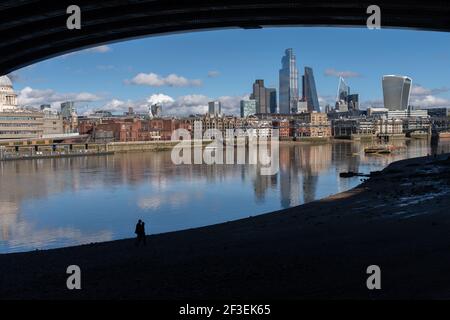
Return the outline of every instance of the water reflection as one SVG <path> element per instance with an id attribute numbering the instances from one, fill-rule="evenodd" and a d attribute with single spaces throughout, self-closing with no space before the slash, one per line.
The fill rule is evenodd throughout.
<path id="1" fill-rule="evenodd" d="M 132 236 L 134 221 L 139 218 L 147 219 L 150 233 L 157 233 L 212 224 L 297 205 L 352 188 L 359 183 L 359 178 L 341 179 L 337 175 L 343 171 L 369 172 L 379 170 L 394 160 L 424 155 L 431 152 L 428 140 L 395 141 L 407 148 L 401 153 L 381 156 L 365 155 L 362 150 L 368 143 L 344 142 L 315 145 L 280 145 L 280 169 L 278 174 L 273 176 L 263 176 L 259 174 L 259 167 L 255 165 L 186 165 L 176 166 L 172 164 L 169 152 L 121 154 L 109 156 L 0 162 L 0 252 L 8 252 L 47 248 L 108 240 Z M 437 152 L 450 152 L 449 141 L 441 141 L 436 148 Z"/>

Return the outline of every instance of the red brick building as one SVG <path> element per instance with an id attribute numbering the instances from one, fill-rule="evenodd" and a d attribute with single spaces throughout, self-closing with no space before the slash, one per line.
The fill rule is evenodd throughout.
<path id="1" fill-rule="evenodd" d="M 80 134 L 91 134 L 94 138 L 97 131 L 108 132 L 112 132 L 115 141 L 123 142 L 136 141 L 169 140 L 171 140 L 171 137 L 174 130 L 182 128 L 192 132 L 192 125 L 189 120 L 167 119 L 152 119 L 146 120 L 134 118 L 120 118 L 116 119 L 85 119 L 80 122 L 79 129 Z"/>

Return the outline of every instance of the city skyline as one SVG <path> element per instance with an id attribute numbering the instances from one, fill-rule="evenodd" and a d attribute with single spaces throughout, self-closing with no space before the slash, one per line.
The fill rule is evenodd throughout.
<path id="1" fill-rule="evenodd" d="M 449 106 L 450 97 L 446 75 L 441 72 L 450 66 L 450 58 L 447 54 L 448 48 L 448 35 L 434 32 L 391 30 L 370 31 L 361 29 L 319 28 L 271 28 L 260 30 L 227 30 L 190 33 L 142 39 L 101 46 L 52 59 L 14 72 L 11 77 L 19 97 L 19 104 L 37 106 L 48 103 L 57 109 L 64 100 L 77 101 L 77 110 L 81 114 L 100 109 L 122 113 L 132 106 L 136 110 L 148 109 L 152 103 L 162 102 L 164 113 L 171 115 L 183 115 L 206 112 L 210 100 L 221 100 L 224 114 L 239 114 L 239 101 L 249 97 L 252 83 L 257 79 L 264 79 L 267 87 L 278 87 L 278 77 L 279 61 L 286 48 L 292 47 L 297 57 L 297 67 L 300 71 L 306 66 L 313 67 L 320 104 L 323 111 L 326 104 L 334 105 L 336 86 L 341 75 L 359 96 L 361 109 L 372 105 L 379 106 L 383 103 L 381 79 L 384 74 L 400 74 L 410 76 L 414 81 L 411 93 L 411 104 L 426 107 Z M 354 53 L 350 50 L 337 50 L 336 44 L 340 38 L 336 35 L 343 35 L 366 42 Z M 401 53 L 410 50 L 417 41 L 428 44 L 428 50 L 418 50 L 406 57 Z M 260 51 L 256 43 L 262 38 L 270 39 L 273 44 L 270 49 Z M 212 42 L 219 34 L 222 43 L 215 48 L 204 45 Z M 225 52 L 226 46 L 232 45 L 232 39 L 241 44 Z M 312 40 L 316 46 L 313 50 L 309 44 Z M 381 49 L 390 46 L 389 52 Z M 341 48 L 349 48 L 344 43 Z M 183 47 L 183 55 L 178 54 Z M 147 54 L 151 57 L 143 59 Z"/>

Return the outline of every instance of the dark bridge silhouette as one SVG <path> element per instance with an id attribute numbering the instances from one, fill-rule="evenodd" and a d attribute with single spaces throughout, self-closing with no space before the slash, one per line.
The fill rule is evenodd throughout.
<path id="1" fill-rule="evenodd" d="M 311 26 L 366 26 L 367 15 L 366 10 L 369 5 L 376 4 L 381 8 L 382 27 L 409 28 L 428 30 L 450 31 L 450 7 L 447 1 L 439 0 L 418 1 L 414 0 L 386 0 L 370 1 L 348 0 L 308 0 L 191 0 L 187 1 L 175 0 L 107 0 L 103 1 L 81 0 L 73 1 L 59 0 L 2 0 L 0 4 L 0 74 L 5 74 L 24 66 L 32 64 L 41 60 L 76 50 L 110 42 L 138 37 L 176 32 L 229 27 L 244 28 L 258 28 L 266 26 L 286 26 L 290 25 Z M 73 3 L 81 7 L 82 30 L 70 30 L 66 29 L 67 7 Z"/>

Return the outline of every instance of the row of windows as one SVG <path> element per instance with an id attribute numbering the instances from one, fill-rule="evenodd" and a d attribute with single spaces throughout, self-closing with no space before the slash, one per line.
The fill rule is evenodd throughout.
<path id="1" fill-rule="evenodd" d="M 21 134 L 37 134 L 42 132 L 40 131 L 0 131 L 0 135 L 4 135 Z"/>
<path id="2" fill-rule="evenodd" d="M 0 121 L 18 121 L 35 120 L 39 120 L 43 118 L 31 117 L 6 117 L 2 116 L 4 117 L 0 117 Z"/>
<path id="3" fill-rule="evenodd" d="M 0 127 L 34 127 L 42 125 L 43 124 L 27 123 L 0 123 Z"/>

